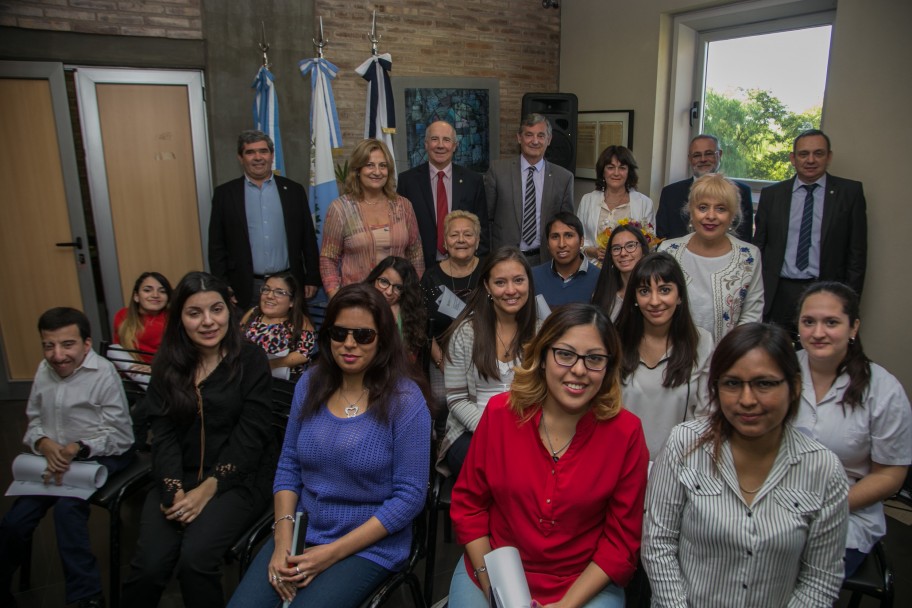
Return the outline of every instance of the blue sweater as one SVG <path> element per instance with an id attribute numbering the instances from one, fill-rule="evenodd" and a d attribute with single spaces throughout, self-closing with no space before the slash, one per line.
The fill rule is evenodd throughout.
<path id="1" fill-rule="evenodd" d="M 314 375 L 311 369 L 297 383 L 273 491 L 290 490 L 299 496 L 297 511 L 305 511 L 309 517 L 306 539 L 307 545 L 323 545 L 336 540 L 376 516 L 390 534 L 357 554 L 390 570 L 400 570 L 409 556 L 411 540 L 411 521 L 423 510 L 428 486 L 431 420 L 424 397 L 413 382 L 405 380 L 399 383 L 398 395 L 390 405 L 390 420 L 384 424 L 370 412 L 350 419 L 337 418 L 324 406 L 314 415 L 302 421 L 300 415 L 306 391 Z"/>
<path id="2" fill-rule="evenodd" d="M 550 261 L 534 267 L 532 271 L 536 295 L 543 295 L 550 308 L 570 303 L 590 303 L 598 278 L 600 269 L 584 259 L 580 269 L 570 280 L 565 282 L 553 269 Z"/>

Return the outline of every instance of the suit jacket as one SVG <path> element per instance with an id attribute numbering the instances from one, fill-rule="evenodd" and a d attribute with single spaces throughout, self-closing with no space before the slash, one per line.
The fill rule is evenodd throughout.
<path id="1" fill-rule="evenodd" d="M 689 193 L 695 178 L 691 178 L 670 184 L 664 187 L 661 193 L 659 207 L 656 216 L 656 233 L 658 237 L 667 239 L 683 237 L 688 233 L 687 223 L 682 212 L 689 199 Z M 753 237 L 753 209 L 750 186 L 742 182 L 732 180 L 738 188 L 740 196 L 742 220 L 735 232 L 736 237 L 746 242 L 751 242 Z"/>
<path id="2" fill-rule="evenodd" d="M 398 175 L 397 192 L 411 202 L 417 220 L 422 243 L 426 269 L 433 268 L 437 262 L 437 231 L 436 208 L 433 196 L 430 174 L 429 163 L 425 162 Z M 450 210 L 464 210 L 477 215 L 481 225 L 480 243 L 477 252 L 480 258 L 488 253 L 490 233 L 485 196 L 483 176 L 460 165 L 452 164 L 452 199 L 450 203 Z"/>
<path id="3" fill-rule="evenodd" d="M 865 277 L 867 240 L 866 203 L 861 182 L 841 178 L 827 174 L 821 233 L 819 279 L 839 281 L 847 284 L 861 294 Z M 766 305 L 764 313 L 768 314 L 776 292 L 785 255 L 789 224 L 789 216 L 795 177 L 764 188 L 761 192 L 757 213 L 754 243 L 759 249 L 763 258 L 763 276 Z"/>
<path id="4" fill-rule="evenodd" d="M 492 250 L 502 246 L 518 246 L 521 239 L 523 196 L 523 177 L 520 170 L 520 159 L 518 155 L 512 158 L 499 160 L 492 163 L 484 178 L 489 219 L 491 223 L 491 246 Z M 547 247 L 547 237 L 544 233 L 545 224 L 559 211 L 574 212 L 573 176 L 568 170 L 545 159 L 541 214 L 539 221 L 539 233 L 541 237 L 541 262 L 549 261 L 551 257 Z"/>
<path id="5" fill-rule="evenodd" d="M 245 308 L 252 298 L 253 266 L 245 211 L 244 176 L 217 186 L 213 196 L 209 230 L 209 265 L 213 274 L 227 281 L 234 291 L 241 306 Z M 299 285 L 320 285 L 319 258 L 315 231 L 304 187 L 300 184 L 289 179 L 276 175 L 274 179 L 278 190 L 283 212 L 290 267 Z"/>

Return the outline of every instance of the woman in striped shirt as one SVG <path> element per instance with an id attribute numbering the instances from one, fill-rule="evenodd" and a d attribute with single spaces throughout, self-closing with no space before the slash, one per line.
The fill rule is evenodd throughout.
<path id="1" fill-rule="evenodd" d="M 843 576 L 844 541 L 847 522 L 847 482 L 838 458 L 824 447 L 801 433 L 790 424 L 798 409 L 801 392 L 800 366 L 787 333 L 776 326 L 751 323 L 734 328 L 718 345 L 710 363 L 709 389 L 713 412 L 710 416 L 676 426 L 652 472 L 647 492 L 642 558 L 653 590 L 653 606 L 830 606 L 837 599 Z"/>

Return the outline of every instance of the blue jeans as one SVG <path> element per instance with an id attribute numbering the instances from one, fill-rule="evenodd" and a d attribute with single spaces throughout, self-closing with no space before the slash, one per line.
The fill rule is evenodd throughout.
<path id="1" fill-rule="evenodd" d="M 391 571 L 365 558 L 353 555 L 338 562 L 315 577 L 306 587 L 298 589 L 291 604 L 291 608 L 331 606 L 335 608 L 356 608 L 378 587 L 391 575 Z M 230 600 L 227 608 L 275 608 L 282 604 L 277 593 L 268 580 L 268 566 L 274 551 L 274 541 L 270 538 L 255 558 Z"/>
<path id="2" fill-rule="evenodd" d="M 453 608 L 488 608 L 488 603 L 483 593 L 469 577 L 461 556 L 454 572 L 449 592 L 448 605 Z M 613 584 L 609 584 L 600 592 L 586 603 L 583 608 L 625 608 L 625 595 L 623 589 Z"/>
<path id="3" fill-rule="evenodd" d="M 101 595 L 102 591 L 101 578 L 96 559 L 91 550 L 88 525 L 91 506 L 88 501 L 75 498 L 44 496 L 21 496 L 13 505 L 0 524 L 0 600 L 7 601 L 12 577 L 21 564 L 24 550 L 41 520 L 49 509 L 53 508 L 57 546 L 65 577 L 65 595 L 67 604 Z M 135 455 L 131 449 L 127 454 L 92 459 L 106 466 L 110 476 L 128 466 Z"/>

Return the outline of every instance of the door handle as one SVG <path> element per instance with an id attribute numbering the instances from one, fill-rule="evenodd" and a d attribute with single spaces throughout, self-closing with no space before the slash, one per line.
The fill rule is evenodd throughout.
<path id="1" fill-rule="evenodd" d="M 83 248 L 82 239 L 81 237 L 77 236 L 74 242 L 59 242 L 55 244 L 58 247 L 75 247 L 77 250 L 81 250 Z"/>

